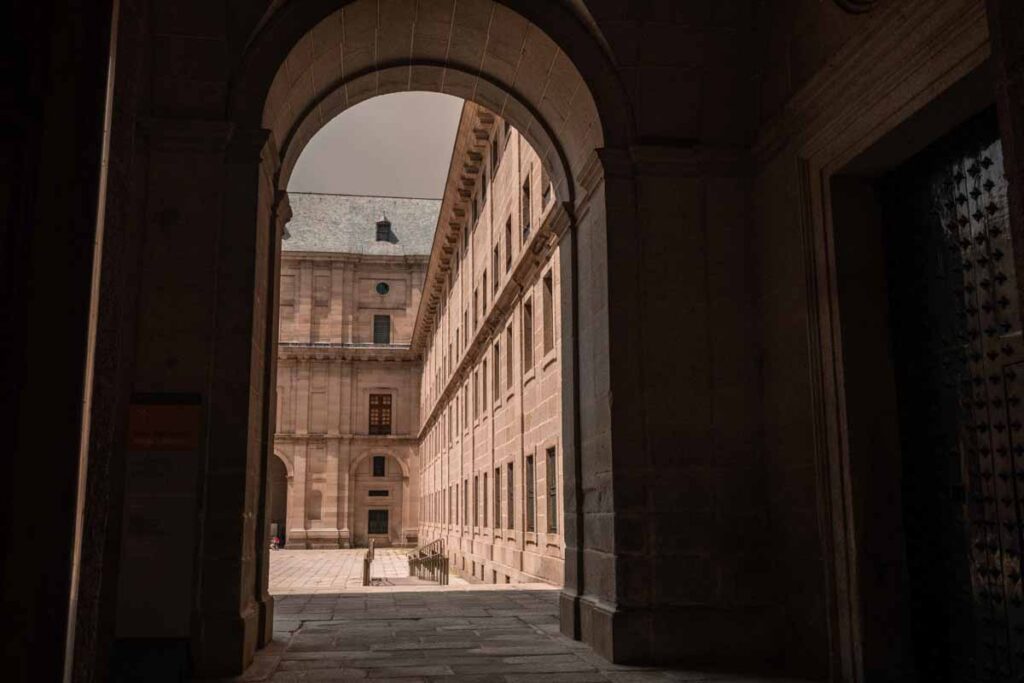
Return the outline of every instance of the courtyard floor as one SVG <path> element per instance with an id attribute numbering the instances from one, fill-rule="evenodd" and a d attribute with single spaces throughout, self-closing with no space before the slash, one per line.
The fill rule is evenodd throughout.
<path id="1" fill-rule="evenodd" d="M 277 551 L 271 554 L 271 592 L 275 594 L 274 641 L 258 654 L 252 667 L 235 681 L 327 681 L 361 679 L 409 681 L 542 681 L 546 683 L 602 681 L 672 681 L 732 683 L 751 683 L 767 680 L 728 675 L 611 665 L 582 644 L 559 634 L 556 588 L 532 584 L 492 585 L 475 583 L 437 587 L 390 585 L 361 587 L 361 559 L 365 551 Z M 373 575 L 388 582 L 402 579 L 407 572 L 403 551 L 378 550 Z"/>

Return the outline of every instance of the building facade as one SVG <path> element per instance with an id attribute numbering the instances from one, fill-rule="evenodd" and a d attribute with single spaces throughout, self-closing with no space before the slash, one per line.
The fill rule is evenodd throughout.
<path id="1" fill-rule="evenodd" d="M 418 505 L 417 427 L 419 423 L 420 363 L 410 343 L 439 202 L 430 200 L 302 194 L 292 193 L 293 214 L 282 254 L 276 432 L 271 475 L 270 524 L 288 548 L 334 548 L 365 545 L 372 537 L 378 545 L 415 543 Z"/>
<path id="2" fill-rule="evenodd" d="M 282 257 L 275 459 L 271 476 L 271 524 L 289 548 L 331 548 L 380 544 L 444 541 L 455 571 L 491 583 L 541 580 L 562 583 L 564 548 L 560 489 L 561 455 L 561 398 L 559 276 L 553 192 L 539 155 L 513 127 L 471 102 L 463 110 L 443 197 L 440 201 L 291 194 L 292 215 Z M 373 220 L 390 210 L 393 220 Z"/>
<path id="3" fill-rule="evenodd" d="M 563 580 L 564 552 L 561 492 L 561 399 L 559 274 L 553 194 L 539 156 L 515 129 L 480 106 L 467 102 L 460 121 L 452 163 L 442 203 L 414 344 L 423 346 L 423 376 L 421 384 L 420 481 L 421 541 L 444 539 L 452 566 L 460 573 L 490 584 L 541 580 L 561 585 Z"/>

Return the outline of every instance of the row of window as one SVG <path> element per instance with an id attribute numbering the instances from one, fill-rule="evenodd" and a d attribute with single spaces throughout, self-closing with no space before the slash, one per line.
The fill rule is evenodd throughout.
<path id="1" fill-rule="evenodd" d="M 469 525 L 511 530 L 515 529 L 515 483 L 514 464 L 510 462 L 505 466 L 505 497 L 502 501 L 502 466 L 493 470 L 493 510 L 488 506 L 489 473 L 474 475 L 472 486 L 472 501 L 470 501 L 470 484 L 468 478 L 462 481 L 460 506 L 460 487 L 458 483 L 428 494 L 422 502 L 421 518 L 427 522 L 454 525 Z M 545 490 L 547 533 L 558 533 L 558 482 L 556 448 L 550 447 L 545 450 Z M 525 458 L 525 470 L 522 490 L 524 494 L 522 505 L 525 516 L 525 531 L 536 532 L 536 468 L 533 454 Z M 503 501 L 506 508 L 505 527 L 502 526 L 502 509 Z"/>
<path id="2" fill-rule="evenodd" d="M 502 357 L 503 351 L 502 335 L 498 334 L 494 339 L 490 359 L 485 355 L 460 394 L 456 396 L 441 415 L 440 429 L 449 448 L 452 443 L 453 433 L 468 428 L 470 420 L 470 403 L 472 406 L 472 416 L 475 420 L 487 409 L 488 381 L 490 376 L 493 402 L 500 401 L 502 391 L 501 370 L 504 360 L 505 372 L 505 390 L 512 390 L 514 375 L 514 355 L 510 351 L 514 346 L 513 324 L 509 323 L 504 330 L 504 359 Z M 543 350 L 545 355 L 554 349 L 554 326 L 553 273 L 549 270 L 542 279 L 542 296 Z M 521 347 L 523 373 L 529 372 L 534 367 L 534 321 L 533 298 L 528 296 L 523 302 L 522 315 L 523 342 Z M 430 433 L 436 438 L 430 449 L 436 452 L 442 439 L 437 437 L 437 429 Z M 441 378 L 436 376 L 435 380 L 440 388 Z M 459 407 L 463 416 L 460 424 Z"/>
<path id="3" fill-rule="evenodd" d="M 457 280 L 460 259 L 467 257 L 471 232 L 475 233 L 480 215 L 480 208 L 486 201 L 488 182 L 487 167 L 482 172 L 479 195 L 474 194 L 471 203 L 470 229 L 463 230 L 461 255 L 458 249 L 453 258 L 452 267 L 448 275 L 446 291 L 442 297 L 438 314 L 439 319 L 444 317 L 453 284 Z M 440 391 L 441 380 L 450 376 L 454 369 L 456 357 L 460 357 L 470 338 L 467 311 L 463 310 L 462 328 L 456 330 L 455 356 L 450 341 L 447 354 L 442 352 L 441 363 L 435 372 L 433 392 Z M 521 214 L 522 236 L 524 243 L 531 231 L 532 221 L 531 169 L 527 167 L 521 191 Z M 473 330 L 476 330 L 488 307 L 488 273 L 486 269 L 481 273 L 480 286 L 473 289 L 472 308 Z M 491 270 L 491 293 L 496 296 L 500 288 L 501 242 L 493 247 Z M 506 219 L 504 241 L 504 270 L 506 274 L 511 270 L 513 260 L 512 217 Z M 498 135 L 491 138 L 491 178 L 495 177 L 500 161 Z M 541 181 L 543 189 L 542 209 L 547 206 L 551 196 L 551 184 L 545 168 L 541 165 Z M 506 121 L 505 126 L 505 147 L 508 142 L 511 130 Z M 423 404 L 429 404 L 433 394 Z"/>

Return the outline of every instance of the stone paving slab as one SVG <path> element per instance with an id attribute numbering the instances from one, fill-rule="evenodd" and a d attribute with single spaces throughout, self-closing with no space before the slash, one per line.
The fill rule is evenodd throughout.
<path id="1" fill-rule="evenodd" d="M 549 590 L 519 590 L 359 593 L 279 595 L 276 599 L 275 638 L 244 675 L 232 681 L 342 681 L 347 680 L 451 682 L 493 681 L 507 683 L 534 681 L 553 683 L 680 681 L 691 683 L 763 683 L 768 680 L 723 674 L 613 665 L 608 663 L 583 644 L 561 636 L 557 627 L 557 592 Z"/>

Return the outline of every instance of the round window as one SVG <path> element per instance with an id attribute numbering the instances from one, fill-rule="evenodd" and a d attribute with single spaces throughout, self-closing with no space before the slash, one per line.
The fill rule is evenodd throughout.
<path id="1" fill-rule="evenodd" d="M 389 293 L 391 287 L 385 282 L 379 282 L 376 286 L 376 292 L 381 295 L 385 295 Z"/>

